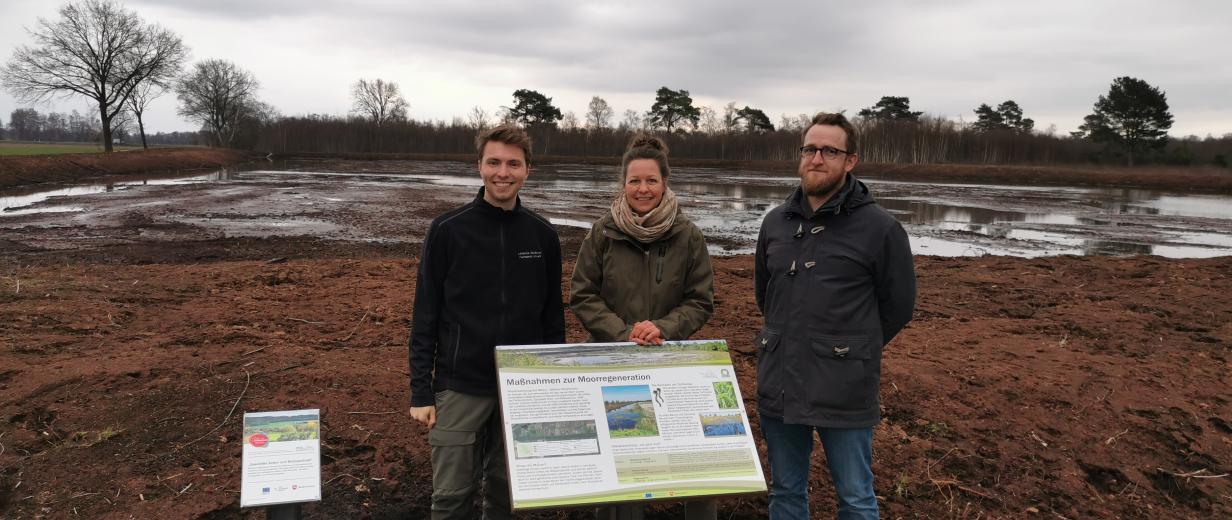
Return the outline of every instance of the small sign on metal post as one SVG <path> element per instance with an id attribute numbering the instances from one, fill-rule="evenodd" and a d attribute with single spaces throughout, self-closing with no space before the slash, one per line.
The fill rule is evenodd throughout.
<path id="1" fill-rule="evenodd" d="M 270 518 L 299 519 L 300 503 L 321 500 L 319 409 L 246 413 L 243 420 L 243 433 L 241 507 L 266 507 Z"/>

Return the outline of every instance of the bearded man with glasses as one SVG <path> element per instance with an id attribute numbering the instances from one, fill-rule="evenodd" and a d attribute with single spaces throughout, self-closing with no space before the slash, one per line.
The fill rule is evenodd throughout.
<path id="1" fill-rule="evenodd" d="M 756 299 L 766 324 L 756 339 L 758 407 L 772 477 L 769 511 L 770 520 L 808 519 L 808 483 L 814 431 L 820 438 L 837 495 L 839 518 L 879 518 L 872 473 L 872 429 L 880 420 L 878 395 L 883 347 L 911 320 L 916 292 L 916 281 L 908 236 L 895 218 L 875 202 L 866 185 L 850 174 L 858 162 L 855 130 L 843 114 L 818 113 L 804 133 L 798 168 L 800 184 L 783 204 L 769 212 L 762 223 L 755 254 Z"/>

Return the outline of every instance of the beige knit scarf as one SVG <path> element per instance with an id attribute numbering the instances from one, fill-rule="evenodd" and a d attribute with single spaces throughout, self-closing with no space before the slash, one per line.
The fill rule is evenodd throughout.
<path id="1" fill-rule="evenodd" d="M 636 215 L 632 210 L 623 191 L 616 197 L 612 204 L 611 211 L 616 226 L 627 235 L 644 244 L 652 243 L 662 237 L 672 226 L 679 211 L 676 197 L 670 188 L 666 188 L 660 204 L 643 216 Z"/>

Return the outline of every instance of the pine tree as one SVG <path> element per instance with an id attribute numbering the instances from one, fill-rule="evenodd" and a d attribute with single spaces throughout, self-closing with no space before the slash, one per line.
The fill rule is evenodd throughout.
<path id="1" fill-rule="evenodd" d="M 1114 80 L 1106 96 L 1101 95 L 1094 105 L 1094 112 L 1085 118 L 1085 123 L 1079 127 L 1082 136 L 1096 142 L 1104 142 L 1125 149 L 1129 166 L 1133 166 L 1136 158 L 1148 152 L 1162 150 L 1168 142 L 1167 130 L 1172 126 L 1173 120 L 1164 92 L 1142 80 L 1130 77 L 1119 77 Z"/>

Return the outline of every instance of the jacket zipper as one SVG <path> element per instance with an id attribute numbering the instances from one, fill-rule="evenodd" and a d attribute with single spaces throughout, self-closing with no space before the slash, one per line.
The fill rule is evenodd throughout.
<path id="1" fill-rule="evenodd" d="M 658 257 L 656 263 L 656 283 L 661 283 L 662 279 L 663 269 L 665 260 L 666 244 L 661 244 L 659 247 L 659 252 Z"/>
<path id="2" fill-rule="evenodd" d="M 642 318 L 649 321 L 649 314 L 651 311 L 651 306 L 653 285 L 649 276 L 646 276 L 646 282 L 647 286 L 644 292 L 644 308 L 647 314 Z M 643 249 L 644 265 L 645 270 L 649 273 L 650 269 L 650 250 L 648 247 Z"/>
<path id="3" fill-rule="evenodd" d="M 453 365 L 452 367 L 455 374 L 458 372 L 458 360 L 460 348 L 460 324 L 455 324 L 455 344 L 453 360 Z"/>
<path id="4" fill-rule="evenodd" d="M 501 307 L 500 318 L 500 329 L 499 341 L 505 339 L 506 329 L 506 314 L 507 308 L 506 285 L 507 272 L 506 259 L 507 255 L 505 239 L 505 222 L 501 220 L 500 227 L 500 268 L 501 276 L 500 303 Z"/>
<path id="5" fill-rule="evenodd" d="M 618 238 L 625 241 L 642 252 L 644 257 L 644 267 L 648 275 L 651 270 L 651 262 L 650 255 L 652 246 L 643 246 L 639 243 L 625 236 L 615 236 L 607 235 L 613 238 Z M 646 282 L 647 286 L 644 292 L 644 306 L 647 314 L 642 318 L 645 320 L 651 320 L 649 315 L 652 310 L 651 306 L 653 298 L 652 292 L 654 283 L 650 281 L 650 277 L 646 276 Z M 666 244 L 660 246 L 660 253 L 658 271 L 655 281 L 661 281 L 662 265 L 666 249 Z"/>

